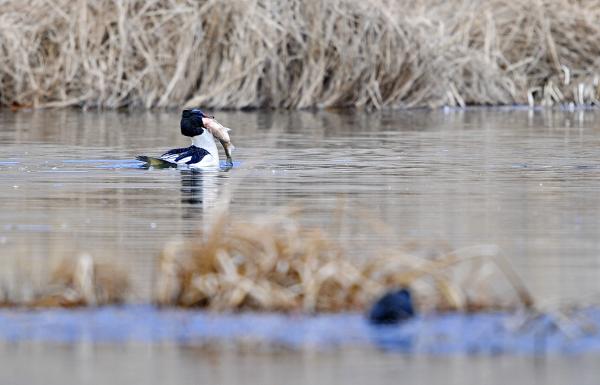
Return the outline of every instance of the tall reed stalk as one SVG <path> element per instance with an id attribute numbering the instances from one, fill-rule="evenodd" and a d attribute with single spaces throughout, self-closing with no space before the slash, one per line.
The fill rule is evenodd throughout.
<path id="1" fill-rule="evenodd" d="M 599 95 L 600 49 L 600 5 L 592 1 L 550 0 L 415 0 L 207 0 L 203 1 L 181 0 L 5 0 L 0 3 L 0 104 L 16 107 L 50 107 L 73 106 L 113 108 L 126 107 L 164 107 L 190 104 L 216 108 L 280 107 L 284 108 L 335 107 L 377 108 L 481 104 L 513 104 L 596 103 Z"/>

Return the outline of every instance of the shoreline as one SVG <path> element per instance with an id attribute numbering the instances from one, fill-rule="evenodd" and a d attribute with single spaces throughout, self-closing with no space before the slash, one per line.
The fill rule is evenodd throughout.
<path id="1" fill-rule="evenodd" d="M 522 111 L 543 112 L 554 111 L 567 112 L 590 111 L 600 111 L 600 105 L 591 104 L 579 105 L 570 103 L 546 106 L 542 105 L 514 104 L 480 105 L 476 104 L 463 106 L 449 106 L 429 107 L 425 106 L 401 108 L 385 107 L 375 110 L 363 109 L 350 106 L 346 107 L 324 108 L 312 107 L 295 109 L 279 108 L 212 108 L 201 106 L 199 107 L 218 113 L 246 113 L 250 114 L 257 113 L 312 113 L 316 114 L 325 113 L 337 114 L 348 113 L 362 113 L 370 115 L 385 113 L 408 113 L 422 111 L 434 113 L 438 112 L 495 111 L 505 112 Z M 68 111 L 102 113 L 132 113 L 136 112 L 145 113 L 179 113 L 185 106 L 177 107 L 172 106 L 164 107 L 157 107 L 149 109 L 139 107 L 115 108 L 75 106 L 55 107 L 13 107 L 0 105 L 0 113 L 10 113 L 52 111 Z"/>

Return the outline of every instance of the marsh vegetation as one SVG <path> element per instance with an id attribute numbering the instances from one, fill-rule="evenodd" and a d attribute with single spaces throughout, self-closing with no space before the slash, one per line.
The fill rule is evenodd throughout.
<path id="1" fill-rule="evenodd" d="M 600 10 L 595 3 L 561 0 L 519 1 L 502 0 L 406 1 L 368 0 L 295 0 L 282 2 L 269 0 L 147 1 L 135 0 L 71 1 L 67 0 L 33 1 L 7 0 L 0 3 L 0 104 L 16 108 L 75 106 L 108 108 L 131 107 L 166 107 L 187 104 L 218 108 L 276 107 L 291 108 L 332 107 L 391 108 L 511 104 L 596 104 L 599 96 Z"/>

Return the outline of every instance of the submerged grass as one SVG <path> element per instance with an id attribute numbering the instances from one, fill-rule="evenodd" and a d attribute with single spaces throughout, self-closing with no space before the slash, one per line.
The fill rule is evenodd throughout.
<path id="1" fill-rule="evenodd" d="M 271 0 L 149 0 L 103 0 L 99 1 L 41 0 L 8 0 L 0 2 L 0 104 L 17 108 L 74 106 L 116 108 L 126 106 L 146 107 L 179 106 L 184 103 L 219 108 L 276 107 L 290 108 L 341 107 L 377 108 L 479 104 L 596 104 L 599 98 L 600 30 L 600 8 L 597 3 L 565 0 L 512 1 L 508 0 L 400 1 L 378 0 L 293 0 L 284 2 Z"/>
<path id="2" fill-rule="evenodd" d="M 156 298 L 159 304 L 189 307 L 205 307 L 216 310 L 294 311 L 311 312 L 363 311 L 387 290 L 410 286 L 421 310 L 459 310 L 464 311 L 532 307 L 534 302 L 525 287 L 506 262 L 496 255 L 496 251 L 484 246 L 460 250 L 433 257 L 420 256 L 405 249 L 394 250 L 389 253 L 366 258 L 354 263 L 341 246 L 323 229 L 302 226 L 292 215 L 262 217 L 248 222 L 227 221 L 222 217 L 212 226 L 210 232 L 193 241 L 174 243 L 165 248 L 159 262 Z"/>

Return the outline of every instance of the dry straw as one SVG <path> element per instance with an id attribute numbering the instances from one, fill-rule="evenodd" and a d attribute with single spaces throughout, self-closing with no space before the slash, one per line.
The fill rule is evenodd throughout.
<path id="1" fill-rule="evenodd" d="M 130 286 L 129 278 L 127 274 L 112 263 L 98 263 L 88 254 L 83 254 L 76 258 L 62 260 L 55 268 L 48 281 L 34 288 L 31 282 L 21 282 L 20 290 L 4 290 L 0 299 L 0 306 L 49 307 L 67 307 L 94 306 L 116 304 L 125 302 Z M 24 297 L 23 292 L 32 292 Z"/>
<path id="2" fill-rule="evenodd" d="M 534 302 L 524 285 L 506 261 L 491 246 L 478 246 L 449 252 L 442 247 L 427 248 L 417 244 L 374 254 L 356 260 L 336 240 L 331 230 L 303 226 L 298 215 L 301 211 L 289 209 L 280 214 L 273 214 L 247 221 L 226 220 L 227 215 L 220 215 L 207 232 L 192 240 L 167 244 L 158 261 L 157 278 L 153 283 L 156 303 L 163 306 L 201 307 L 219 311 L 236 310 L 319 312 L 364 311 L 380 296 L 388 290 L 409 287 L 413 293 L 420 311 L 460 310 L 464 311 L 526 308 L 533 309 Z M 48 279 L 36 284 L 30 279 L 0 291 L 0 306 L 49 307 L 70 307 L 118 304 L 126 302 L 130 286 L 130 275 L 113 264 L 97 262 L 87 253 L 78 257 L 61 261 Z"/>
<path id="3" fill-rule="evenodd" d="M 156 298 L 159 304 L 192 307 L 206 307 L 216 310 L 292 311 L 313 312 L 362 311 L 387 290 L 402 287 L 411 287 L 422 310 L 455 310 L 502 309 L 533 306 L 533 300 L 510 266 L 486 247 L 476 247 L 448 253 L 434 257 L 420 256 L 403 249 L 357 262 L 352 261 L 338 244 L 323 229 L 303 227 L 292 214 L 262 218 L 247 222 L 228 222 L 223 217 L 212 226 L 210 232 L 193 241 L 172 244 L 165 248 L 160 258 Z"/>
<path id="4" fill-rule="evenodd" d="M 266 107 L 298 108 L 351 106 L 369 108 L 485 104 L 515 104 L 597 103 L 599 93 L 600 35 L 600 8 L 595 1 L 539 0 L 527 1 L 497 0 L 413 1 L 359 0 L 169 0 L 31 0 L 7 0 L 0 2 L 0 105 L 44 107 L 76 106 L 117 108 L 125 106 L 146 107 L 179 106 L 185 103 L 221 108 Z"/>

